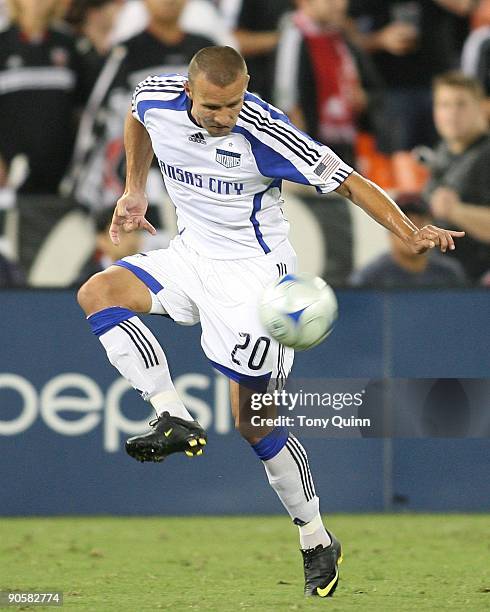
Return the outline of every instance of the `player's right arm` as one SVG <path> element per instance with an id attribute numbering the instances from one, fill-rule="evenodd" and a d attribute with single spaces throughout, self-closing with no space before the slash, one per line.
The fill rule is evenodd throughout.
<path id="1" fill-rule="evenodd" d="M 113 244 L 119 244 L 119 234 L 122 229 L 127 232 L 142 228 L 152 234 L 156 234 L 155 228 L 146 220 L 145 216 L 148 204 L 145 193 L 146 183 L 153 156 L 153 151 L 151 141 L 145 126 L 135 118 L 130 110 L 126 116 L 124 132 L 124 140 L 126 155 L 126 183 L 124 193 L 117 202 L 109 232 Z"/>

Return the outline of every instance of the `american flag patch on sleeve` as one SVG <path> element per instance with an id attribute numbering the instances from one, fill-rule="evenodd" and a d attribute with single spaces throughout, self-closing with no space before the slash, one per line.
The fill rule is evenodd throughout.
<path id="1" fill-rule="evenodd" d="M 339 159 L 331 157 L 330 155 L 326 155 L 319 163 L 314 170 L 314 173 L 321 178 L 325 180 L 329 179 L 334 172 L 341 166 L 341 162 Z"/>

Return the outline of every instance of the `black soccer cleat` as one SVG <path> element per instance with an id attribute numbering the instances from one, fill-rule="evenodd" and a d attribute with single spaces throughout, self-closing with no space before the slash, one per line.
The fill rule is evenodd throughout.
<path id="1" fill-rule="evenodd" d="M 305 586 L 304 592 L 306 596 L 331 597 L 334 593 L 339 580 L 339 572 L 338 565 L 342 563 L 342 552 L 340 543 L 330 531 L 329 533 L 332 543 L 326 548 L 320 544 L 315 549 L 302 550 L 304 566 Z"/>
<path id="2" fill-rule="evenodd" d="M 126 441 L 126 450 L 129 455 L 139 461 L 162 462 L 170 453 L 183 452 L 190 457 L 201 455 L 207 442 L 207 436 L 205 432 L 197 421 L 188 421 L 171 415 L 167 412 L 164 413 L 148 423 L 153 428 L 148 432 L 139 436 L 134 436 Z"/>

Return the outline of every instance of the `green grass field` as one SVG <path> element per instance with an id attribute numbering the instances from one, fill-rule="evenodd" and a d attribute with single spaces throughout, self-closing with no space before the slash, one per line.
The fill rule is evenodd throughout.
<path id="1" fill-rule="evenodd" d="M 192 518 L 108 518 L 0 519 L 0 590 L 38 590 L 54 589 L 64 591 L 64 607 L 80 610 L 108 611 L 172 610 L 253 611 L 327 609 L 331 611 L 372 610 L 382 611 L 417 610 L 490 610 L 490 517 L 486 515 L 332 515 L 327 522 L 344 544 L 344 561 L 341 567 L 341 580 L 334 599 L 305 599 L 302 595 L 302 566 L 296 532 L 286 517 Z"/>

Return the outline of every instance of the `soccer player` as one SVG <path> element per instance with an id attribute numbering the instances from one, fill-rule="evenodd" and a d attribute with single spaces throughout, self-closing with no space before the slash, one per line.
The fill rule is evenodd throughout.
<path id="1" fill-rule="evenodd" d="M 342 558 L 340 543 L 323 525 L 306 452 L 300 442 L 283 427 L 254 432 L 245 416 L 253 393 L 285 380 L 293 362 L 293 351 L 274 342 L 264 331 L 259 321 L 257 305 L 263 288 L 277 277 L 295 270 L 295 254 L 288 241 L 288 224 L 281 210 L 281 179 L 312 185 L 322 194 L 334 190 L 361 206 L 372 217 L 399 236 L 414 252 L 420 253 L 437 246 L 444 252 L 455 247 L 453 238 L 464 234 L 429 226 L 418 229 L 383 191 L 359 175 L 326 147 L 296 129 L 280 111 L 247 91 L 248 75 L 243 57 L 230 47 L 208 47 L 200 50 L 189 63 L 188 76 L 172 75 L 151 76 L 137 86 L 125 124 L 125 144 L 127 159 L 126 191 L 117 203 L 109 235 L 117 245 L 121 231 L 155 230 L 145 218 L 147 203 L 145 196 L 146 177 L 154 154 L 157 158 L 169 193 L 177 209 L 179 233 L 168 248 L 126 257 L 87 281 L 77 295 L 93 332 L 98 336 L 111 362 L 154 408 L 157 414 L 148 433 L 127 440 L 127 453 L 141 461 L 160 461 L 173 452 L 201 455 L 206 443 L 206 434 L 188 412 L 174 389 L 163 348 L 136 313 L 166 314 L 182 325 L 202 323 L 202 348 L 213 366 L 230 379 L 231 403 L 236 425 L 264 465 L 268 480 L 298 528 L 304 562 L 305 595 L 332 596 L 339 580 L 338 564 Z"/>

